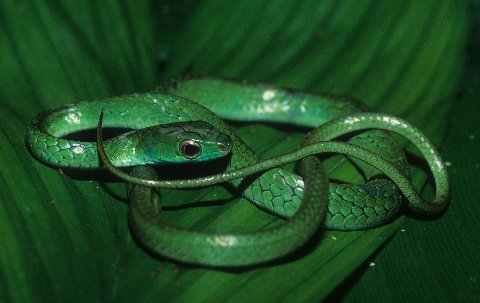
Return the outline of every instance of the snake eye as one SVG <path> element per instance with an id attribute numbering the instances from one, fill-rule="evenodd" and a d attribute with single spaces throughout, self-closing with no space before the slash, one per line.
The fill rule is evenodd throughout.
<path id="1" fill-rule="evenodd" d="M 185 158 L 189 159 L 193 159 L 201 155 L 202 150 L 201 146 L 198 142 L 191 140 L 185 140 L 180 143 L 180 152 Z"/>

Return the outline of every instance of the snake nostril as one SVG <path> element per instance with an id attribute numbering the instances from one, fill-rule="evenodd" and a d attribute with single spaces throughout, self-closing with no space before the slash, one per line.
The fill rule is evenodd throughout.
<path id="1" fill-rule="evenodd" d="M 221 143 L 218 144 L 220 151 L 225 151 L 225 145 Z"/>

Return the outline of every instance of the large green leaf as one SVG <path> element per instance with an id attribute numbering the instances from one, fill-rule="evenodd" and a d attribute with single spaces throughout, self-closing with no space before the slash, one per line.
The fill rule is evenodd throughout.
<path id="1" fill-rule="evenodd" d="M 403 220 L 375 230 L 345 233 L 322 232 L 299 252 L 268 265 L 240 270 L 221 270 L 182 265 L 147 254 L 129 236 L 122 183 L 104 183 L 96 174 L 61 173 L 38 163 L 28 154 L 23 140 L 25 127 L 30 119 L 43 110 L 67 102 L 152 89 L 162 80 L 185 73 L 202 74 L 274 83 L 313 92 L 323 91 L 351 95 L 362 99 L 374 109 L 403 116 L 421 127 L 439 144 L 447 125 L 444 121 L 463 74 L 469 21 L 466 1 L 414 2 L 365 1 L 361 2 L 315 1 L 228 1 L 212 0 L 195 3 L 169 1 L 139 4 L 133 1 L 81 1 L 4 1 L 0 3 L 0 189 L 0 229 L 2 236 L 0 255 L 0 300 L 5 301 L 156 301 L 160 299 L 186 301 L 280 301 L 317 301 L 325 297 L 393 235 Z M 176 210 L 170 217 L 181 225 L 204 229 L 231 230 L 254 230 L 279 222 L 238 198 L 229 204 Z M 302 134 L 257 125 L 245 125 L 237 129 L 252 147 L 267 156 L 295 148 Z M 220 187 L 198 191 L 164 192 L 165 203 L 191 202 L 197 199 L 219 201 L 232 198 L 231 193 Z M 425 172 L 415 168 L 414 179 L 418 186 L 424 182 Z M 348 178 L 343 169 L 338 175 Z"/>
<path id="2" fill-rule="evenodd" d="M 478 119 L 480 112 L 478 101 L 480 97 L 480 90 L 477 88 L 466 95 L 452 114 L 452 123 L 443 153 L 446 160 L 452 164 L 449 168 L 453 188 L 452 203 L 447 213 L 440 219 L 430 222 L 426 222 L 410 219 L 402 225 L 402 230 L 380 254 L 374 258 L 376 267 L 363 268 L 356 274 L 366 273 L 346 296 L 346 302 L 371 301 L 405 302 L 412 301 L 437 302 L 474 302 L 480 297 L 479 279 L 480 265 L 478 254 L 480 247 L 480 237 L 477 232 L 479 224 L 477 219 L 480 215 L 480 208 L 476 206 L 478 202 L 478 185 L 480 180 L 478 156 L 480 152 L 479 135 L 480 123 Z M 337 300 L 347 294 L 340 291 L 331 296 Z"/>
<path id="3" fill-rule="evenodd" d="M 480 260 L 477 256 L 480 249 L 480 236 L 476 231 L 479 227 L 480 208 L 478 206 L 480 175 L 480 164 L 478 157 L 480 150 L 479 138 L 480 120 L 480 108 L 478 103 L 480 99 L 480 19 L 480 1 L 476 1 L 472 4 L 474 14 L 472 35 L 469 47 L 470 57 L 469 72 L 464 85 L 462 96 L 450 114 L 449 128 L 442 152 L 445 160 L 452 164 L 449 168 L 452 186 L 452 203 L 447 213 L 441 219 L 430 222 L 425 222 L 412 219 L 405 220 L 400 235 L 394 238 L 389 245 L 375 257 L 376 266 L 369 268 L 364 267 L 359 270 L 349 279 L 351 283 L 362 277 L 349 292 L 337 290 L 330 298 L 337 300 L 345 296 L 345 302 L 369 301 L 390 302 L 420 301 L 429 302 L 475 302 L 480 296 L 479 278 L 480 270 Z"/>

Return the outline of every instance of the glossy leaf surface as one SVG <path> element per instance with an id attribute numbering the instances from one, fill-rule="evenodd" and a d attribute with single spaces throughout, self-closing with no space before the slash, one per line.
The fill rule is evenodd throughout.
<path id="1" fill-rule="evenodd" d="M 24 131 L 29 120 L 42 111 L 62 104 L 114 95 L 152 90 L 162 81 L 183 74 L 198 74 L 265 82 L 313 92 L 327 92 L 350 95 L 361 99 L 375 110 L 398 115 L 416 124 L 440 145 L 448 127 L 449 111 L 459 90 L 467 59 L 465 51 L 470 23 L 467 3 L 463 1 L 396 3 L 381 1 L 346 2 L 338 1 L 227 1 L 212 0 L 195 3 L 171 1 L 146 3 L 107 1 L 1 1 L 0 6 L 0 230 L 0 302 L 101 301 L 127 302 L 174 301 L 318 301 L 332 293 L 345 279 L 363 264 L 369 264 L 372 254 L 404 224 L 403 218 L 382 228 L 359 232 L 322 232 L 299 252 L 268 265 L 240 270 L 222 270 L 188 266 L 149 255 L 130 238 L 126 218 L 127 207 L 123 183 L 110 183 L 105 174 L 60 171 L 44 166 L 32 158 L 24 145 Z M 171 205 L 200 199 L 213 201 L 209 207 L 180 208 L 169 217 L 180 225 L 209 230 L 253 230 L 279 223 L 276 219 L 258 210 L 242 199 L 222 202 L 233 197 L 225 188 L 165 193 L 165 203 Z M 302 134 L 254 124 L 238 126 L 238 131 L 250 145 L 265 157 L 295 148 Z M 410 229 L 421 230 L 430 224 L 440 224 L 442 232 L 462 220 L 450 213 L 437 222 L 416 221 Z M 419 187 L 425 182 L 425 172 L 414 168 L 414 180 Z M 334 174 L 349 179 L 350 170 L 342 166 Z M 452 172 L 454 186 L 464 186 L 458 181 L 464 174 Z M 381 262 L 392 264 L 401 253 L 396 252 Z M 419 254 L 427 255 L 434 244 L 427 245 Z M 435 295 L 437 288 L 428 288 L 424 291 Z M 423 293 L 412 297 L 429 301 Z M 452 158 L 464 156 L 452 150 Z M 427 240 L 414 237 L 411 242 Z"/>

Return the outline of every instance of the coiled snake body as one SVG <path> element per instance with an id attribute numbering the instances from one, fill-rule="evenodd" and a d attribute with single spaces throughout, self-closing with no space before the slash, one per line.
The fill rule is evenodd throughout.
<path id="1" fill-rule="evenodd" d="M 102 142 L 100 131 L 98 139 L 100 155 L 109 169 L 132 183 L 129 193 L 130 200 L 129 215 L 133 233 L 148 248 L 162 255 L 182 261 L 217 266 L 245 265 L 267 261 L 289 253 L 304 243 L 322 223 L 326 228 L 338 230 L 355 230 L 375 227 L 387 223 L 398 215 L 404 195 L 411 209 L 425 215 L 437 215 L 445 210 L 449 201 L 448 177 L 442 160 L 428 139 L 417 129 L 401 119 L 381 114 L 365 113 L 364 107 L 346 98 L 310 95 L 268 86 L 247 84 L 215 79 L 198 79 L 174 82 L 159 93 L 131 95 L 67 106 L 47 112 L 34 119 L 27 129 L 26 141 L 31 151 L 41 161 L 56 166 L 91 169 L 100 167 L 96 143 L 71 141 L 59 137 L 79 130 L 94 128 L 102 111 L 106 126 L 139 129 Z M 157 195 L 149 186 L 173 187 L 177 188 L 203 186 L 227 181 L 242 190 L 242 195 L 259 207 L 281 217 L 288 218 L 282 226 L 253 233 L 208 233 L 187 230 L 171 225 L 161 218 Z M 261 160 L 220 118 L 247 121 L 270 121 L 293 124 L 315 128 L 303 141 L 301 147 L 291 153 L 268 160 Z M 409 180 L 406 160 L 402 151 L 391 137 L 383 130 L 393 131 L 405 137 L 415 144 L 427 161 L 433 173 L 437 192 L 433 201 L 429 203 L 421 198 Z M 150 168 L 139 165 L 169 162 L 190 162 L 211 160 L 228 154 L 232 155 L 225 173 L 204 178 L 173 181 L 157 181 L 155 174 Z M 342 153 L 352 158 L 367 180 L 366 184 L 338 184 L 329 182 L 318 159 L 311 156 L 320 153 Z M 302 176 L 284 171 L 277 166 L 303 158 L 299 168 Z M 348 143 L 330 141 L 340 136 L 360 130 L 368 130 L 352 137 Z M 119 172 L 116 166 L 137 166 L 129 177 Z M 266 171 L 247 185 L 244 177 L 260 171 Z"/>

